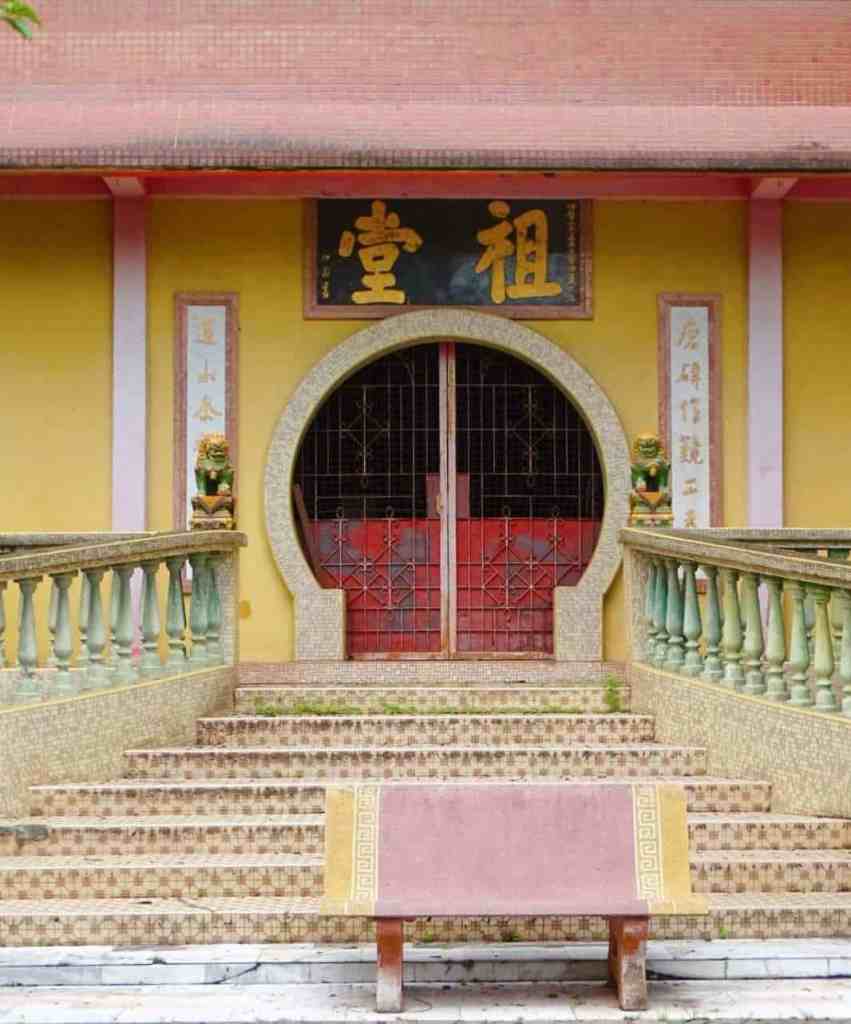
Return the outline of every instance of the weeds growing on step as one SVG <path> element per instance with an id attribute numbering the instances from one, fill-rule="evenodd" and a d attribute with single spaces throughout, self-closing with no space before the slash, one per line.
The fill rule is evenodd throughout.
<path id="1" fill-rule="evenodd" d="M 509 715 L 524 716 L 557 714 L 574 715 L 585 713 L 582 708 L 572 705 L 548 704 L 533 706 L 495 706 L 488 708 L 445 706 L 425 709 L 416 705 L 384 701 L 380 701 L 364 706 L 348 705 L 344 703 L 302 700 L 287 706 L 257 701 L 255 705 L 255 715 L 262 717 L 301 716 L 331 716 L 348 717 L 372 715 L 399 716 L 490 716 Z"/>
<path id="2" fill-rule="evenodd" d="M 609 713 L 619 713 L 623 711 L 621 691 L 621 682 L 613 676 L 609 676 L 605 682 L 605 686 L 603 700 Z"/>

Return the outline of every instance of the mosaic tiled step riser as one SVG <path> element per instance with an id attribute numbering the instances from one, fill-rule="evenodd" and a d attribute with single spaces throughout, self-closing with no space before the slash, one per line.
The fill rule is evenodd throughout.
<path id="1" fill-rule="evenodd" d="M 176 815 L 279 814 L 288 815 L 323 814 L 325 809 L 325 788 L 321 785 L 288 785 L 284 783 L 229 784 L 224 782 L 208 784 L 176 783 L 165 782 L 160 785 L 111 784 L 102 786 L 76 786 L 38 787 L 31 790 L 31 816 L 76 816 L 136 817 L 150 815 Z"/>
<path id="2" fill-rule="evenodd" d="M 501 746 L 505 745 L 546 746 L 573 744 L 610 744 L 651 742 L 654 737 L 654 721 L 651 717 L 622 715 L 547 715 L 507 716 L 380 716 L 328 717 L 299 716 L 275 718 L 237 717 L 198 720 L 197 740 L 198 746 L 235 748 L 280 747 L 407 747 L 419 745 L 444 746 Z"/>
<path id="3" fill-rule="evenodd" d="M 851 821 L 836 819 L 785 819 L 781 816 L 767 816 L 764 820 L 750 819 L 747 815 L 715 816 L 698 814 L 689 817 L 690 848 L 695 853 L 726 850 L 838 850 L 851 849 Z"/>
<path id="4" fill-rule="evenodd" d="M 262 749 L 222 750 L 207 748 L 170 750 L 130 751 L 125 755 L 128 777 L 152 779 L 175 778 L 198 779 L 273 778 L 300 779 L 403 779 L 567 777 L 638 777 L 704 775 L 706 771 L 706 751 L 700 748 L 652 746 L 636 747 L 623 745 L 619 747 L 508 748 L 448 749 L 439 748 L 350 750 Z"/>
<path id="5" fill-rule="evenodd" d="M 201 863 L 182 866 L 152 861 L 149 865 L 129 864 L 125 858 L 121 864 L 87 864 L 81 859 L 75 861 L 73 866 L 58 866 L 52 862 L 61 858 L 34 858 L 28 860 L 27 866 L 13 869 L 7 861 L 0 865 L 0 898 L 5 900 L 152 899 L 201 899 L 207 897 L 252 897 L 319 898 L 323 885 L 323 866 L 320 858 L 304 858 L 308 863 L 284 865 L 273 863 L 286 858 L 270 857 L 270 863 L 241 864 L 237 863 Z"/>
<path id="6" fill-rule="evenodd" d="M 325 800 L 325 785 L 252 782 L 188 783 L 174 781 L 143 784 L 128 783 L 99 786 L 63 786 L 37 787 L 32 790 L 31 815 L 36 816 L 88 816 L 133 817 L 149 815 L 193 814 L 197 815 L 260 814 L 324 814 Z M 772 786 L 763 782 L 739 782 L 696 777 L 680 780 L 686 790 L 689 811 L 731 813 L 769 811 Z"/>
<path id="7" fill-rule="evenodd" d="M 106 824 L 80 819 L 77 823 L 48 824 L 36 834 L 21 836 L 0 834 L 0 856 L 50 857 L 55 856 L 110 856 L 164 854 L 302 854 L 316 856 L 324 855 L 324 826 L 321 822 L 298 824 L 285 821 L 217 821 L 158 823 L 143 819 L 122 823 Z"/>
<path id="8" fill-rule="evenodd" d="M 321 918 L 314 913 L 284 913 L 250 908 L 252 901 L 244 900 L 244 910 L 211 911 L 190 908 L 169 912 L 126 913 L 118 906 L 90 913 L 33 915 L 28 909 L 18 913 L 13 903 L 0 908 L 0 944 L 7 947 L 66 945 L 179 945 L 225 943 L 344 943 L 375 942 L 372 921 L 360 918 Z M 756 906 L 753 901 L 739 908 L 715 908 L 705 917 L 651 917 L 650 937 L 655 939 L 782 938 L 851 938 L 851 905 L 841 897 L 825 897 L 824 905 Z M 608 934 L 607 921 L 594 917 L 548 918 L 446 918 L 420 919 L 406 926 L 406 938 L 415 941 L 454 943 L 521 941 L 604 941 Z"/>
<path id="9" fill-rule="evenodd" d="M 167 854 L 291 854 L 322 855 L 324 830 L 322 817 L 300 822 L 272 816 L 266 818 L 256 816 L 230 819 L 186 818 L 165 822 L 152 818 L 122 820 L 52 819 L 32 819 L 23 830 L 0 832 L 0 856 L 46 857 L 55 856 L 105 856 Z M 749 820 L 747 815 L 733 815 L 727 818 L 698 815 L 690 816 L 688 825 L 691 851 L 696 854 L 711 850 L 841 850 L 851 848 L 851 823 L 834 819 Z"/>
<path id="10" fill-rule="evenodd" d="M 250 897 L 320 898 L 323 888 L 323 859 L 316 857 L 302 859 L 268 854 L 263 857 L 215 857 L 199 854 L 185 859 L 193 863 L 181 863 L 180 857 L 108 858 L 13 857 L 0 861 L 0 899 L 92 899 Z M 845 857 L 820 853 L 809 855 L 803 850 L 789 855 L 789 859 L 766 863 L 764 850 L 736 861 L 693 858 L 691 868 L 693 891 L 705 893 L 774 893 L 851 892 L 851 852 Z"/>
<path id="11" fill-rule="evenodd" d="M 694 892 L 735 894 L 754 893 L 834 893 L 851 891 L 851 854 L 799 851 L 792 851 L 785 856 L 743 851 L 741 858 L 732 859 L 714 858 L 711 853 L 692 860 L 691 871 L 692 885 Z"/>
<path id="12" fill-rule="evenodd" d="M 308 687 L 279 686 L 275 687 L 239 687 L 235 694 L 235 708 L 239 714 L 254 715 L 258 704 L 275 706 L 284 711 L 295 711 L 301 705 L 333 704 L 339 707 L 355 708 L 364 713 L 383 714 L 387 705 L 415 707 L 420 714 L 449 709 L 498 710 L 502 708 L 534 708 L 569 707 L 585 713 L 603 713 L 610 710 L 604 698 L 606 690 L 599 686 L 558 687 L 554 688 L 511 686 L 488 688 L 471 687 L 461 688 Z M 625 711 L 630 707 L 629 686 L 621 685 L 617 691 L 621 708 Z"/>

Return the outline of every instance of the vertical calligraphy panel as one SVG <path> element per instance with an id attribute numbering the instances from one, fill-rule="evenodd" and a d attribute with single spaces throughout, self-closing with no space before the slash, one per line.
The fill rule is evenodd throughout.
<path id="1" fill-rule="evenodd" d="M 193 469 L 198 440 L 204 433 L 224 433 L 230 442 L 231 460 L 237 466 L 236 405 L 236 349 L 238 333 L 238 303 L 235 294 L 184 294 L 175 296 L 175 326 L 174 498 L 173 515 L 175 529 L 186 529 L 191 513 L 191 498 L 194 492 Z"/>
<path id="2" fill-rule="evenodd" d="M 711 295 L 661 294 L 658 300 L 659 432 L 671 459 L 671 486 L 674 526 L 678 528 L 703 528 L 722 525 L 721 485 L 720 334 L 720 296 Z"/>

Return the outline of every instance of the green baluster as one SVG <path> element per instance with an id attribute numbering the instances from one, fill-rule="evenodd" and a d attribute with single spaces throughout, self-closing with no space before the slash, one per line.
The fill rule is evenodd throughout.
<path id="1" fill-rule="evenodd" d="M 54 574 L 52 578 L 57 596 L 56 603 L 56 615 L 53 648 L 56 666 L 56 677 L 55 692 L 57 696 L 72 696 L 78 692 L 77 682 L 70 671 L 70 660 L 73 648 L 72 641 L 69 588 L 77 572 Z"/>
<path id="2" fill-rule="evenodd" d="M 117 578 L 118 597 L 116 618 L 113 634 L 116 647 L 116 660 L 113 684 L 117 686 L 129 685 L 137 681 L 137 672 L 133 662 L 132 649 L 134 634 L 131 586 L 130 582 L 134 569 L 133 565 L 122 565 L 113 569 L 113 587 Z"/>
<path id="3" fill-rule="evenodd" d="M 743 636 L 737 588 L 737 573 L 734 569 L 722 568 L 722 577 L 724 584 L 724 617 L 722 642 L 724 657 L 724 666 L 723 685 L 730 689 L 742 690 L 744 682 L 744 675 L 741 666 Z"/>
<path id="4" fill-rule="evenodd" d="M 685 637 L 685 659 L 683 671 L 689 676 L 696 677 L 700 675 L 703 668 L 703 664 L 699 649 L 699 643 L 702 632 L 701 616 L 695 576 L 695 564 L 688 562 L 684 562 L 684 612 L 683 633 Z"/>
<path id="5" fill-rule="evenodd" d="M 58 588 L 54 577 L 51 577 L 51 587 L 49 600 L 48 617 L 48 630 L 50 637 L 47 667 L 54 668 L 57 664 L 55 652 L 55 640 L 57 625 L 57 616 Z"/>
<path id="6" fill-rule="evenodd" d="M 804 586 L 796 581 L 786 581 L 785 588 L 792 601 L 792 623 L 791 630 L 789 668 L 793 671 L 790 680 L 790 704 L 799 707 L 807 707 L 812 705 L 809 684 L 808 670 L 810 665 L 810 658 L 806 617 Z"/>
<path id="7" fill-rule="evenodd" d="M 81 582 L 78 618 L 79 648 L 78 665 L 83 666 L 88 663 L 88 655 L 87 632 L 89 616 L 90 592 L 88 575 L 84 572 L 81 576 Z M 82 688 L 86 688 L 84 681 Z"/>
<path id="8" fill-rule="evenodd" d="M 221 563 L 221 559 L 212 555 L 208 557 L 207 574 L 208 620 L 207 643 L 207 650 L 209 661 L 216 663 L 224 663 L 224 653 L 220 635 L 221 631 L 222 612 L 218 585 L 217 568 Z"/>
<path id="9" fill-rule="evenodd" d="M 657 580 L 655 594 L 655 609 L 654 613 L 655 635 L 655 646 L 653 658 L 653 663 L 660 667 L 664 664 L 667 654 L 667 648 L 668 636 L 666 628 L 667 602 L 667 575 L 664 563 L 657 559 Z"/>
<path id="10" fill-rule="evenodd" d="M 839 677 L 843 685 L 842 714 L 847 717 L 851 717 L 851 592 L 847 591 L 843 592 L 842 611 L 842 635 L 840 651 Z"/>
<path id="11" fill-rule="evenodd" d="M 7 581 L 0 581 L 0 669 L 7 667 L 8 663 L 5 646 L 5 633 L 6 627 L 5 604 L 5 593 L 7 586 Z"/>
<path id="12" fill-rule="evenodd" d="M 742 599 L 745 622 L 744 652 L 745 682 L 744 692 L 757 696 L 765 693 L 766 687 L 762 669 L 762 659 L 764 644 L 759 596 L 759 579 L 754 573 L 744 572 L 741 576 Z"/>
<path id="13" fill-rule="evenodd" d="M 186 619 L 182 580 L 182 574 L 185 563 L 185 556 L 174 556 L 165 560 L 169 574 L 169 583 L 167 599 L 166 627 L 169 649 L 167 668 L 170 672 L 180 672 L 186 669 L 186 656 L 185 639 Z"/>
<path id="14" fill-rule="evenodd" d="M 684 645 L 683 628 L 683 602 L 678 573 L 678 561 L 674 559 L 666 559 L 667 577 L 667 606 L 666 627 L 668 635 L 667 655 L 663 666 L 665 670 L 675 672 L 680 670 L 684 661 L 683 649 Z"/>
<path id="15" fill-rule="evenodd" d="M 37 664 L 37 639 L 33 596 L 41 577 L 17 580 L 21 597 L 19 623 L 18 659 L 20 667 L 20 676 L 16 694 L 16 702 L 27 703 L 40 699 L 41 690 L 35 675 Z"/>
<path id="16" fill-rule="evenodd" d="M 144 575 L 142 619 L 142 645 L 143 651 L 140 662 L 140 673 L 146 677 L 153 677 L 160 674 L 162 666 L 159 654 L 159 640 L 161 628 L 157 590 L 157 573 L 160 561 L 147 561 L 141 564 Z"/>
<path id="17" fill-rule="evenodd" d="M 654 619 L 655 605 L 655 594 L 657 574 L 657 568 L 655 562 L 651 559 L 647 560 L 648 571 L 645 589 L 645 606 L 644 610 L 645 632 L 644 661 L 652 662 L 655 649 L 656 632 Z"/>
<path id="18" fill-rule="evenodd" d="M 707 580 L 706 601 L 706 619 L 704 627 L 704 637 L 706 645 L 704 664 L 703 679 L 710 682 L 718 682 L 723 676 L 723 665 L 720 657 L 721 627 L 721 617 L 718 590 L 717 567 L 705 564 L 702 568 Z"/>
<path id="19" fill-rule="evenodd" d="M 106 645 L 106 634 L 104 620 L 104 612 L 101 593 L 101 583 L 105 570 L 101 568 L 85 570 L 89 585 L 88 622 L 87 635 L 88 661 L 85 689 L 96 690 L 109 686 L 109 670 L 104 661 L 104 649 Z"/>
<path id="20" fill-rule="evenodd" d="M 766 695 L 769 699 L 780 702 L 786 702 L 789 698 L 784 675 L 784 664 L 786 656 L 785 633 L 780 579 L 767 576 L 764 580 L 768 593 L 768 636 L 765 653 L 767 662 L 766 677 Z"/>
<path id="21" fill-rule="evenodd" d="M 192 589 L 190 611 L 190 626 L 192 641 L 190 660 L 197 668 L 207 662 L 207 632 L 208 626 L 206 573 L 207 553 L 192 554 L 189 559 L 192 570 Z"/>
<path id="22" fill-rule="evenodd" d="M 805 596 L 804 605 L 808 647 L 810 664 L 813 664 L 815 655 L 814 644 L 815 612 L 813 598 L 805 589 Z"/>
<path id="23" fill-rule="evenodd" d="M 815 707 L 823 711 L 835 711 L 837 707 L 832 680 L 835 665 L 833 647 L 833 637 L 828 613 L 829 589 L 820 587 L 808 587 L 815 605 L 815 618 L 814 639 L 815 649 L 814 668 L 816 679 Z"/>
<path id="24" fill-rule="evenodd" d="M 121 595 L 121 582 L 118 568 L 113 568 L 112 573 L 110 593 L 110 612 L 109 616 L 110 632 L 110 644 L 107 659 L 113 672 L 118 669 L 118 643 L 117 632 L 120 613 Z"/>

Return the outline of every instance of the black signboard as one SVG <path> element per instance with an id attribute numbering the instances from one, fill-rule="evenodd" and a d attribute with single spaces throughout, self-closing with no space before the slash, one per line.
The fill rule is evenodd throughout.
<path id="1" fill-rule="evenodd" d="M 409 308 L 434 307 L 478 307 L 522 318 L 574 318 L 591 316 L 590 202 L 575 200 L 494 199 L 486 200 L 396 199 L 315 200 L 309 211 L 305 314 L 310 317 L 376 318 Z"/>

